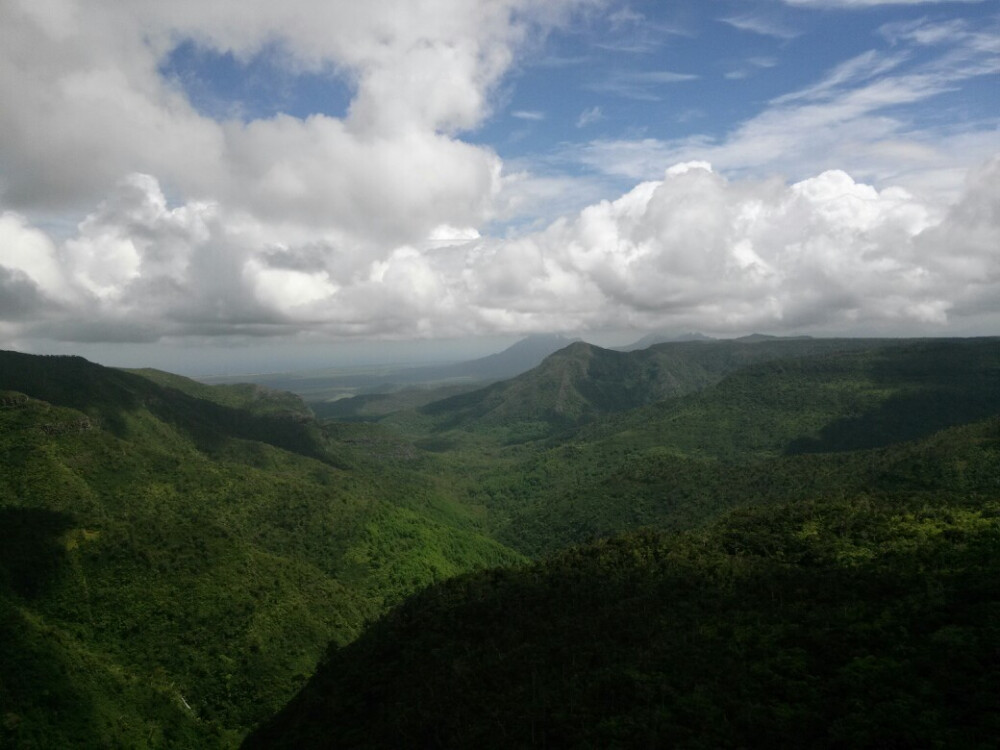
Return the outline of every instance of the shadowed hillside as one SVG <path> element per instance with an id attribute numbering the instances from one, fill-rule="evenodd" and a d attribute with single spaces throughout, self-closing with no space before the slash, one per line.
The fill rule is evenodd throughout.
<path id="1" fill-rule="evenodd" d="M 331 651 L 319 671 L 290 705 L 247 740 L 244 748 L 384 748 L 399 742 L 422 747 L 749 747 L 772 748 L 991 747 L 999 730 L 1000 672 L 994 651 L 1000 630 L 1000 496 L 995 469 L 989 494 L 921 496 L 871 495 L 735 512 L 703 531 L 684 535 L 632 534 L 566 552 L 533 566 L 476 574 L 423 591 L 368 630 L 355 644 Z M 989 442 L 995 468 L 1000 459 L 995 425 Z"/>
<path id="2" fill-rule="evenodd" d="M 38 400 L 84 412 L 94 420 L 94 424 L 122 438 L 128 438 L 128 414 L 144 411 L 181 432 L 206 452 L 212 452 L 229 437 L 258 441 L 335 464 L 338 458 L 323 443 L 322 436 L 301 400 L 289 393 L 281 397 L 255 386 L 221 386 L 218 391 L 182 377 L 156 371 L 131 372 L 101 367 L 79 357 L 42 357 L 11 352 L 0 352 L 0 387 L 30 395 Z"/>
<path id="3" fill-rule="evenodd" d="M 484 458 L 468 490 L 469 500 L 486 507 L 495 535 L 529 553 L 549 555 L 532 565 L 475 574 L 424 590 L 373 625 L 352 645 L 332 648 L 314 678 L 286 708 L 249 738 L 244 747 L 388 747 L 399 741 L 426 747 L 990 747 L 1000 727 L 994 707 L 1000 698 L 993 648 L 1000 633 L 1000 348 L 996 339 L 851 343 L 762 340 L 703 346 L 683 362 L 691 368 L 683 379 L 674 344 L 671 375 L 693 386 L 689 392 L 628 410 L 631 383 L 664 383 L 659 346 L 636 358 L 574 344 L 519 379 L 430 407 L 427 412 L 454 420 L 438 455 L 445 465 L 466 466 L 475 452 L 462 447 L 461 429 L 495 435 L 486 426 L 546 408 L 584 426 L 533 444 L 475 443 Z M 694 374 L 716 373 L 700 387 Z"/>

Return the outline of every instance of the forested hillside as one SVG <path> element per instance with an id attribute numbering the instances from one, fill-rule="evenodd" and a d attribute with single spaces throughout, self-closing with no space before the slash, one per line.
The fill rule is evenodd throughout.
<path id="1" fill-rule="evenodd" d="M 997 423 L 983 429 L 988 469 L 964 495 L 863 494 L 835 501 L 799 503 L 732 513 L 703 531 L 677 535 L 635 533 L 564 552 L 540 564 L 472 575 L 434 586 L 406 602 L 348 647 L 331 650 L 316 676 L 286 709 L 244 743 L 246 748 L 323 748 L 476 747 L 880 748 L 891 747 L 991 748 L 1000 732 L 1000 662 L 995 658 L 1000 629 L 1000 554 Z"/>
<path id="2" fill-rule="evenodd" d="M 327 642 L 350 642 L 369 619 L 425 584 L 461 571 L 516 562 L 518 555 L 478 533 L 477 522 L 408 465 L 417 460 L 410 445 L 369 428 L 334 435 L 310 418 L 297 399 L 247 387 L 204 391 L 196 384 L 154 373 L 153 379 L 100 367 L 78 358 L 42 358 L 3 352 L 0 357 L 0 620 L 2 743 L 16 747 L 231 747 L 248 728 L 278 708 L 313 669 Z"/>
<path id="3" fill-rule="evenodd" d="M 315 677 L 285 710 L 250 737 L 245 747 L 391 747 L 399 741 L 426 747 L 991 747 L 1000 729 L 995 708 L 1000 699 L 995 644 L 1000 633 L 1000 343 L 988 339 L 972 341 L 876 342 L 735 342 L 705 353 L 701 362 L 742 360 L 674 396 L 631 410 L 600 398 L 610 416 L 580 410 L 579 428 L 564 432 L 568 420 L 548 419 L 534 444 L 496 428 L 505 412 L 518 420 L 525 386 L 568 382 L 572 389 L 532 388 L 533 409 L 571 394 L 599 393 L 627 372 L 651 373 L 616 355 L 616 374 L 592 361 L 604 354 L 577 344 L 516 381 L 430 407 L 433 417 L 464 411 L 465 420 L 395 421 L 415 433 L 424 428 L 442 466 L 476 467 L 467 498 L 486 509 L 495 535 L 525 552 L 547 556 L 532 565 L 475 574 L 430 587 L 381 620 L 349 647 L 333 647 Z M 677 344 L 646 353 L 644 362 L 663 360 Z M 787 347 L 783 358 L 750 349 L 762 345 Z"/>
<path id="4" fill-rule="evenodd" d="M 829 353 L 884 348 L 895 343 L 880 340 L 848 339 L 789 340 L 775 339 L 758 342 L 724 341 L 713 342 L 693 341 L 661 344 L 637 351 L 619 352 L 577 341 L 549 357 L 538 367 L 520 376 L 474 392 L 455 396 L 423 407 L 420 411 L 428 418 L 426 428 L 438 431 L 453 429 L 492 434 L 509 442 L 550 437 L 605 415 L 623 412 L 652 403 L 698 391 L 751 364 L 779 359 L 810 357 Z"/>
<path id="5" fill-rule="evenodd" d="M 921 736 L 932 746 L 987 747 L 998 675 L 990 672 L 996 633 L 1000 505 L 1000 340 L 763 340 L 666 342 L 642 351 L 612 352 L 576 342 L 511 381 L 361 422 L 316 419 L 298 396 L 249 385 L 206 386 L 165 372 L 109 370 L 77 358 L 0 354 L 0 745 L 16 747 L 233 747 L 305 685 L 329 645 L 323 667 L 290 706 L 249 741 L 255 747 L 469 746 L 537 747 L 910 746 Z"/>
<path id="6" fill-rule="evenodd" d="M 450 417 L 429 424 L 400 414 L 385 421 L 410 431 L 417 445 L 433 450 L 441 472 L 467 477 L 465 501 L 484 508 L 494 536 L 529 554 L 554 551 L 566 545 L 647 525 L 675 530 L 695 527 L 733 506 L 818 496 L 831 497 L 877 485 L 894 460 L 891 446 L 1000 413 L 1000 342 L 996 338 L 964 341 L 767 340 L 760 342 L 696 342 L 659 345 L 647 351 L 623 354 L 576 343 L 524 376 L 461 398 L 496 403 L 489 414 L 451 422 L 457 398 L 431 405 Z M 676 382 L 693 369 L 712 382 L 699 389 L 690 383 L 683 394 L 624 411 L 607 406 L 603 417 L 594 413 L 573 430 L 542 421 L 535 442 L 507 442 L 512 432 L 494 427 L 497 412 L 525 410 L 522 389 L 581 363 L 581 356 L 617 363 L 618 368 L 594 364 L 574 370 L 579 384 L 572 392 L 611 392 L 626 372 L 654 373 L 659 382 Z M 541 415 L 553 398 L 537 388 Z"/>

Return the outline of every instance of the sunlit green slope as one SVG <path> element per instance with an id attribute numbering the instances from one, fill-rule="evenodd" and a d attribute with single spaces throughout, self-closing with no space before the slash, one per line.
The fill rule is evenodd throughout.
<path id="1" fill-rule="evenodd" d="M 479 522 L 418 471 L 419 457 L 405 441 L 366 426 L 327 431 L 306 415 L 294 398 L 278 409 L 282 399 L 267 397 L 267 408 L 238 408 L 259 401 L 259 392 L 225 392 L 211 401 L 191 395 L 199 389 L 160 375 L 151 379 L 97 366 L 78 358 L 44 358 L 1 352 L 0 357 L 0 622 L 2 632 L 0 745 L 19 747 L 207 747 L 232 745 L 254 723 L 278 708 L 311 672 L 326 642 L 349 642 L 369 619 L 417 588 L 460 572 L 519 560 L 519 556 L 479 533 Z"/>
<path id="2" fill-rule="evenodd" d="M 538 367 L 517 377 L 480 390 L 444 399 L 421 408 L 425 428 L 438 432 L 455 429 L 465 432 L 487 433 L 509 443 L 564 434 L 568 430 L 595 419 L 697 391 L 718 382 L 728 374 L 759 362 L 892 346 L 894 342 L 858 339 L 772 339 L 763 341 L 698 341 L 661 344 L 637 351 L 624 352 L 605 349 L 581 342 L 574 343 L 546 358 Z"/>
<path id="3" fill-rule="evenodd" d="M 531 554 L 646 525 L 669 529 L 691 528 L 734 506 L 755 502 L 775 502 L 812 495 L 836 496 L 878 485 L 899 459 L 892 446 L 948 427 L 1000 415 L 1000 339 L 957 341 L 894 342 L 859 349 L 749 363 L 699 391 L 593 421 L 555 440 L 473 450 L 478 433 L 463 440 L 458 430 L 435 435 L 442 464 L 459 467 L 480 461 L 467 490 L 467 502 L 486 508 L 496 537 Z M 786 342 L 791 352 L 801 353 L 796 342 Z"/>
<path id="4" fill-rule="evenodd" d="M 910 644 L 919 653 L 954 631 L 940 610 L 916 602 L 916 570 L 925 565 L 935 590 L 958 585 L 948 611 L 961 612 L 963 591 L 993 595 L 948 570 L 974 577 L 980 554 L 994 540 L 1000 403 L 1000 340 L 906 341 L 773 340 L 666 344 L 625 354 L 574 343 L 519 378 L 370 423 L 317 422 L 297 397 L 247 385 L 213 388 L 162 372 L 109 370 L 78 359 L 0 353 L 0 743 L 20 747 L 227 747 L 277 709 L 307 680 L 328 641 L 350 682 L 329 688 L 373 696 L 371 705 L 340 696 L 330 714 L 343 718 L 347 746 L 377 734 L 363 706 L 395 706 L 385 725 L 426 744 L 426 716 L 457 742 L 481 741 L 475 720 L 468 734 L 436 713 L 468 679 L 491 683 L 476 664 L 493 662 L 506 681 L 535 661 L 560 672 L 538 677 L 541 692 L 481 694 L 495 737 L 526 744 L 515 711 L 534 717 L 535 742 L 604 747 L 648 742 L 636 729 L 654 718 L 675 741 L 713 748 L 766 728 L 710 683 L 705 705 L 677 703 L 696 683 L 662 681 L 682 643 L 705 651 L 705 670 L 734 668 L 732 661 L 712 662 L 720 646 L 690 620 L 669 624 L 665 612 L 676 605 L 707 616 L 727 610 L 779 630 L 807 613 L 815 574 L 841 592 L 854 579 L 874 591 L 898 574 L 905 600 L 884 613 L 871 601 L 836 600 L 827 614 L 849 631 L 891 618 L 904 631 L 926 615 L 946 634 Z M 760 681 L 756 666 L 746 689 L 761 690 L 762 712 L 799 743 L 881 742 L 860 713 L 829 735 L 816 734 L 835 718 L 822 707 L 856 705 L 858 693 L 807 692 L 808 706 L 782 700 L 802 685 Z M 481 590 L 514 612 L 535 581 L 552 604 L 516 617 L 506 638 L 524 641 L 524 653 L 500 644 L 496 657 L 476 651 L 440 616 L 490 637 L 500 622 L 475 624 L 465 596 Z M 419 654 L 378 640 L 380 631 L 410 637 L 397 614 L 345 650 L 371 620 L 425 586 L 471 570 L 524 563 L 523 555 L 557 557 L 539 567 L 484 574 L 454 587 L 434 588 L 404 607 L 434 632 L 414 638 Z M 612 614 L 632 604 L 667 631 L 652 673 L 611 638 Z M 789 652 L 833 686 L 856 667 L 811 657 L 815 636 L 805 635 Z M 672 561 L 638 588 L 620 587 L 615 570 L 630 567 L 634 555 Z M 658 576 L 675 583 L 690 572 L 708 598 L 661 602 Z M 794 592 L 788 611 L 754 599 L 725 598 L 742 589 L 775 592 L 787 572 Z M 963 708 L 954 706 L 928 724 L 942 743 L 972 741 L 979 735 L 954 733 Z M 365 671 L 353 653 L 374 654 L 432 675 L 428 697 L 393 662 Z M 604 674 L 637 702 L 605 714 L 595 707 Z M 642 528 L 657 530 L 576 552 L 557 555 L 565 547 Z M 545 661 L 560 632 L 571 634 L 571 663 Z M 692 726 L 719 723 L 714 700 L 734 724 L 700 740 Z M 909 704 L 924 712 L 940 691 L 936 677 Z M 589 579 L 608 601 L 575 611 L 573 601 L 590 602 Z M 868 645 L 861 644 L 883 668 L 885 640 Z M 554 715 L 552 696 L 566 691 L 567 715 Z M 621 652 L 624 673 L 594 655 Z M 891 721 L 912 725 L 914 712 L 905 707 Z M 751 546 L 726 547 L 731 530 Z M 576 736 L 563 720 L 598 733 Z M 547 720 L 558 734 L 536 734 Z M 595 632 L 593 648 L 576 642 Z M 762 645 L 752 659 L 772 659 Z M 559 681 L 570 675 L 583 693 Z"/>

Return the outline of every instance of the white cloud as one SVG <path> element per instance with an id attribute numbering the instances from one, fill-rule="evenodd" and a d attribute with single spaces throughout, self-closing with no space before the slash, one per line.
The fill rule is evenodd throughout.
<path id="1" fill-rule="evenodd" d="M 511 116 L 519 119 L 533 121 L 540 121 L 545 120 L 546 116 L 544 112 L 528 110 L 516 110 L 511 112 Z"/>
<path id="2" fill-rule="evenodd" d="M 622 70 L 611 72 L 601 79 L 588 83 L 585 88 L 598 93 L 609 93 L 626 98 L 649 101 L 656 101 L 661 98 L 660 87 L 697 80 L 699 76 L 694 74 L 663 70 Z"/>
<path id="3" fill-rule="evenodd" d="M 616 10 L 608 15 L 607 20 L 611 24 L 612 28 L 617 29 L 623 26 L 628 27 L 642 25 L 646 23 L 648 18 L 643 14 L 635 11 L 630 7 L 626 6 Z"/>
<path id="4" fill-rule="evenodd" d="M 835 96 L 851 86 L 857 86 L 874 81 L 899 67 L 906 60 L 906 55 L 902 53 L 888 55 L 871 50 L 860 54 L 836 66 L 818 83 L 774 99 L 771 104 L 784 104 L 797 101 L 820 101 Z"/>
<path id="5" fill-rule="evenodd" d="M 746 13 L 722 18 L 720 21 L 737 29 L 761 35 L 774 37 L 783 40 L 795 39 L 800 33 L 779 19 L 772 16 L 768 16 L 757 13 Z"/>
<path id="6" fill-rule="evenodd" d="M 41 248 L 41 253 L 6 254 L 0 263 L 0 283 L 8 300 L 0 313 L 23 336 L 55 335 L 74 340 L 154 340 L 161 336 L 282 335 L 314 330 L 332 338 L 453 336 L 552 330 L 676 327 L 727 333 L 754 329 L 804 331 L 927 332 L 957 325 L 985 330 L 1000 318 L 1000 258 L 1000 162 L 998 158 L 973 174 L 961 201 L 947 209 L 920 201 L 901 188 L 876 189 L 834 170 L 789 185 L 779 180 L 730 182 L 701 161 L 676 165 L 656 180 L 642 183 L 615 201 L 601 201 L 540 231 L 508 239 L 482 238 L 469 228 L 437 227 L 423 247 L 401 244 L 380 260 L 336 241 L 277 243 L 273 228 L 205 203 L 169 207 L 154 179 L 134 175 L 79 225 L 77 235 L 58 245 L 10 214 L 1 225 L 23 248 Z M 40 301 L 60 294 L 64 312 L 37 316 Z M 50 259 L 61 258 L 59 275 Z"/>
<path id="7" fill-rule="evenodd" d="M 433 229 L 427 241 L 437 244 L 454 244 L 480 238 L 480 233 L 474 227 L 453 227 L 447 224 L 443 224 Z"/>
<path id="8" fill-rule="evenodd" d="M 499 161 L 490 148 L 462 143 L 455 134 L 477 125 L 490 113 L 489 96 L 524 41 L 565 20 L 570 11 L 592 0 L 563 0 L 542 4 L 524 0 L 472 3 L 461 0 L 387 0 L 366 4 L 291 0 L 277 5 L 263 0 L 206 2 L 140 0 L 124 5 L 114 0 L 13 0 L 0 6 L 0 164 L 0 201 L 23 212 L 89 210 L 125 173 L 155 174 L 171 194 L 218 201 L 230 208 L 360 235 L 376 242 L 422 236 L 437 223 L 478 224 L 488 218 L 498 185 Z M 267 46 L 279 46 L 286 66 L 349 80 L 355 94 L 343 120 L 319 115 L 306 119 L 283 116 L 249 122 L 217 122 L 194 111 L 184 92 L 162 76 L 158 67 L 173 47 L 184 40 L 247 60 Z"/>
<path id="9" fill-rule="evenodd" d="M 776 182 L 728 182 L 699 163 L 670 169 L 662 180 L 642 184 L 619 199 L 590 206 L 571 221 L 556 222 L 544 232 L 514 242 L 481 245 L 475 253 L 477 296 L 488 310 L 506 311 L 498 325 L 524 325 L 526 315 L 537 329 L 667 325 L 719 330 L 777 329 L 800 330 L 854 326 L 876 330 L 883 326 L 920 330 L 949 321 L 949 312 L 972 304 L 964 279 L 975 275 L 949 264 L 945 237 L 960 214 L 970 226 L 965 252 L 978 263 L 997 269 L 992 243 L 1000 245 L 1000 222 L 982 204 L 996 206 L 997 168 L 972 187 L 960 206 L 978 206 L 971 221 L 965 208 L 957 208 L 947 217 L 899 189 L 876 190 L 834 170 L 789 186 Z M 990 314 L 997 315 L 1000 300 L 993 298 Z M 996 288 L 987 274 L 981 288 Z"/>
<path id="10" fill-rule="evenodd" d="M 758 57 L 747 58 L 741 66 L 728 71 L 724 75 L 725 78 L 731 80 L 739 80 L 744 79 L 763 69 L 773 68 L 778 65 L 778 59 L 771 57 Z"/>
<path id="11" fill-rule="evenodd" d="M 604 115 L 601 107 L 596 105 L 582 111 L 578 117 L 576 123 L 576 128 L 581 128 L 599 121 L 603 119 Z"/>
<path id="12" fill-rule="evenodd" d="M 0 265 L 25 277 L 40 288 L 46 289 L 50 294 L 63 298 L 67 293 L 67 280 L 58 258 L 56 246 L 45 233 L 29 225 L 24 216 L 11 212 L 5 212 L 0 215 Z"/>
<path id="13" fill-rule="evenodd" d="M 999 141 L 995 122 L 970 122 L 918 128 L 908 119 L 906 106 L 928 105 L 934 98 L 971 79 L 1000 72 L 993 28 L 976 28 L 965 22 L 949 22 L 947 35 L 936 23 L 922 21 L 882 30 L 902 46 L 889 52 L 867 51 L 835 67 L 817 83 L 771 100 L 769 107 L 719 139 L 698 135 L 680 139 L 600 140 L 567 149 L 566 157 L 604 173 L 644 180 L 656 175 L 665 163 L 706 158 L 728 175 L 779 174 L 794 179 L 832 169 L 842 169 L 868 182 L 902 185 L 934 201 L 956 199 L 966 170 L 997 152 Z M 935 56 L 924 62 L 914 63 L 908 44 L 932 45 L 936 44 Z"/>
<path id="14" fill-rule="evenodd" d="M 903 329 L 996 319 L 997 165 L 986 167 L 949 212 L 943 206 L 971 162 L 996 150 L 995 129 L 915 133 L 888 108 L 927 99 L 994 64 L 983 32 L 961 26 L 944 35 L 927 24 L 883 28 L 896 45 L 940 45 L 938 62 L 900 73 L 906 50 L 851 60 L 815 85 L 780 100 L 722 140 L 594 142 L 581 151 L 586 164 L 645 181 L 621 197 L 569 212 L 565 202 L 581 200 L 572 178 L 531 174 L 516 165 L 505 173 L 494 151 L 458 138 L 489 115 L 491 95 L 520 46 L 590 0 L 467 2 L 463 0 L 382 0 L 372 3 L 138 0 L 125 6 L 113 0 L 12 0 L 0 9 L 0 326 L 4 336 L 89 341 L 155 341 L 162 338 L 287 336 L 307 331 L 326 338 L 459 336 L 463 334 L 667 325 L 716 331 L 896 325 Z M 216 121 L 200 113 L 158 69 L 170 49 L 183 40 L 246 60 L 270 44 L 284 48 L 289 67 L 348 80 L 354 93 L 347 116 Z M 633 98 L 656 98 L 664 86 L 694 80 L 694 74 L 650 70 L 614 73 L 594 85 Z M 570 217 L 505 238 L 481 237 L 478 230 L 529 205 L 565 209 Z M 65 237 L 43 231 L 46 218 L 68 210 L 85 215 Z M 783 172 L 796 182 L 746 180 L 746 174 Z M 580 114 L 581 128 L 602 115 L 597 106 Z M 918 199 L 893 185 L 922 188 Z M 727 176 L 694 161 L 712 160 Z"/>

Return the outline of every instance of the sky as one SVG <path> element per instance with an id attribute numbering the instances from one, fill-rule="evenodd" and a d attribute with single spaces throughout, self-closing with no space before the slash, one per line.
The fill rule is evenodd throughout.
<path id="1" fill-rule="evenodd" d="M 600 343 L 626 343 L 649 333 L 959 336 L 1000 334 L 1000 4 L 994 0 L 326 0 L 0 0 L 0 347 L 40 353 L 78 353 L 105 364 L 154 366 L 189 374 L 272 371 L 362 362 L 479 356 L 530 333 L 558 332 Z"/>

